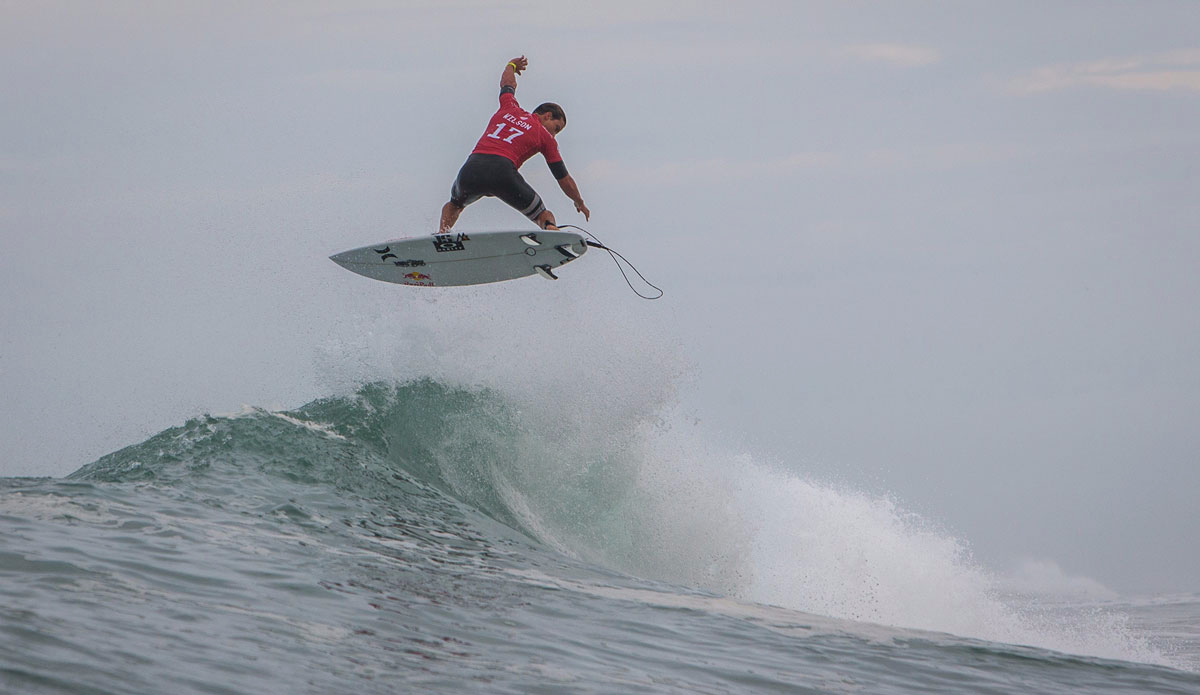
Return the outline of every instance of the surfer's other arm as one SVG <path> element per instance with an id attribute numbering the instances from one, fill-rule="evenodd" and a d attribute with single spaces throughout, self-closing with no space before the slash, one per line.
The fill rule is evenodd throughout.
<path id="1" fill-rule="evenodd" d="M 572 176 L 569 174 L 557 180 L 563 192 L 574 202 L 576 210 L 585 216 L 585 220 L 590 220 L 590 212 L 583 200 L 577 185 Z"/>

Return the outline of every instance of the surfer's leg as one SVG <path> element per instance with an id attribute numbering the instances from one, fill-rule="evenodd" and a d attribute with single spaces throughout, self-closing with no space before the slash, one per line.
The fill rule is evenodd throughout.
<path id="1" fill-rule="evenodd" d="M 442 208 L 440 225 L 439 227 L 440 233 L 445 233 L 454 226 L 465 206 L 455 203 L 453 200 L 446 203 Z"/>
<path id="2" fill-rule="evenodd" d="M 450 199 L 442 208 L 439 229 L 439 233 L 444 233 L 454 226 L 465 207 L 479 200 L 483 195 L 487 195 L 488 175 L 487 157 L 472 154 L 461 168 L 452 185 Z M 506 162 L 509 161 L 502 157 L 495 157 Z"/>
<path id="3" fill-rule="evenodd" d="M 554 228 L 554 215 L 547 210 L 541 198 L 519 173 L 514 165 L 510 164 L 498 173 L 495 188 L 489 192 L 499 198 L 543 229 Z"/>
<path id="4" fill-rule="evenodd" d="M 555 217 L 552 212 L 544 208 L 534 221 L 541 228 L 547 230 L 556 230 L 557 228 Z"/>

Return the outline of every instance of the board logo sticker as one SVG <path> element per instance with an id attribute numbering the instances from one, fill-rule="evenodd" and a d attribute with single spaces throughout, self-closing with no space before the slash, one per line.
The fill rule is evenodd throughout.
<path id="1" fill-rule="evenodd" d="M 435 284 L 432 281 L 431 276 L 417 271 L 414 271 L 403 275 L 403 284 L 419 286 L 432 286 Z"/>
<path id="2" fill-rule="evenodd" d="M 443 235 L 435 235 L 434 240 L 434 244 L 436 252 L 449 252 L 466 250 L 463 242 L 471 240 L 468 235 L 464 233 L 454 235 L 447 234 Z"/>
<path id="3" fill-rule="evenodd" d="M 426 261 L 419 259 L 407 259 L 403 260 L 399 259 L 397 255 L 391 252 L 390 245 L 381 249 L 371 249 L 380 256 L 379 260 L 384 261 L 391 259 L 394 265 L 398 267 L 416 267 L 426 265 Z"/>

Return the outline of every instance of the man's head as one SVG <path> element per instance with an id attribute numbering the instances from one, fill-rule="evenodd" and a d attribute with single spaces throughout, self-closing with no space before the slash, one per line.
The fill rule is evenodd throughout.
<path id="1" fill-rule="evenodd" d="M 533 111 L 533 114 L 538 117 L 543 126 L 554 136 L 561 132 L 566 127 L 566 116 L 562 109 L 558 104 L 548 102 L 540 105 Z"/>

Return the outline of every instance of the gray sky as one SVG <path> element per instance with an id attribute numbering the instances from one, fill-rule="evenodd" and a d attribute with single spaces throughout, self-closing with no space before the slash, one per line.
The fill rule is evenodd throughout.
<path id="1" fill-rule="evenodd" d="M 1200 194 L 1200 2 L 785 2 L 771 3 L 369 2 L 0 2 L 0 283 L 6 299 L 0 306 L 0 475 L 59 475 L 200 412 L 300 404 L 330 391 L 374 345 L 413 331 L 436 334 L 431 352 L 503 335 L 503 357 L 519 353 L 653 354 L 648 371 L 680 373 L 680 407 L 712 435 L 801 471 L 891 495 L 963 538 L 990 564 L 1042 558 L 1125 591 L 1200 591 L 1200 359 Z M 559 146 L 594 215 L 587 227 L 629 256 L 669 294 L 656 305 L 635 300 L 605 258 L 590 259 L 554 286 L 529 281 L 436 297 L 353 277 L 325 259 L 344 248 L 431 231 L 453 177 L 494 108 L 500 68 L 518 53 L 531 60 L 518 93 L 524 104 L 558 100 L 570 116 Z M 538 157 L 522 170 L 563 221 L 579 222 Z M 520 226 L 515 213 L 487 200 L 463 213 L 463 229 Z M 527 317 L 501 326 L 494 317 L 515 307 Z"/>

